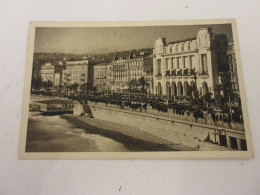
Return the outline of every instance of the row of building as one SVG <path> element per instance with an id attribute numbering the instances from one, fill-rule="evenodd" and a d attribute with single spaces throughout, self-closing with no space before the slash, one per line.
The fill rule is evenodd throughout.
<path id="1" fill-rule="evenodd" d="M 128 89 L 129 83 L 133 80 L 137 80 L 143 76 L 148 84 L 147 91 L 150 93 L 172 97 L 173 96 L 190 96 L 192 88 L 197 87 L 200 97 L 210 91 L 215 96 L 214 86 L 221 84 L 221 72 L 229 70 L 231 77 L 230 83 L 234 92 L 239 94 L 237 72 L 234 49 L 233 43 L 229 43 L 226 35 L 213 33 L 211 28 L 203 28 L 198 30 L 197 35 L 189 39 L 172 42 L 167 43 L 165 38 L 160 38 L 155 41 L 155 46 L 153 50 L 153 56 L 147 56 L 135 57 L 130 51 L 128 58 L 123 58 L 116 54 L 114 60 L 110 63 L 95 64 L 97 65 L 90 64 L 88 59 L 84 59 L 76 61 L 68 61 L 64 63 L 53 64 L 47 63 L 41 67 L 41 73 L 42 81 L 46 81 L 51 80 L 55 86 L 64 85 L 70 85 L 74 83 L 82 84 L 87 82 L 92 83 L 101 91 L 108 91 L 121 92 Z"/>
<path id="2" fill-rule="evenodd" d="M 134 79 L 137 81 L 143 76 L 148 84 L 146 88 L 147 92 L 153 93 L 153 61 L 151 56 L 141 57 L 134 57 L 131 51 L 127 59 L 125 59 L 116 54 L 114 60 L 110 63 L 103 63 L 94 65 L 90 63 L 88 59 L 84 59 L 75 61 L 71 61 L 56 63 L 55 64 L 47 63 L 41 67 L 41 73 L 40 73 L 42 81 L 43 82 L 51 81 L 55 87 L 62 86 L 68 86 L 72 84 L 76 83 L 80 85 L 86 83 L 91 83 L 96 86 L 98 90 L 102 91 L 106 91 L 123 92 L 124 90 L 128 90 L 129 82 Z"/>
<path id="3" fill-rule="evenodd" d="M 143 76 L 147 83 L 148 84 L 147 89 L 148 92 L 153 93 L 153 64 L 152 57 L 148 56 L 146 57 L 142 57 L 134 58 L 132 52 L 130 52 L 129 57 L 125 59 L 121 57 L 116 54 L 114 59 L 111 63 L 95 65 L 94 70 L 94 84 L 98 89 L 103 90 L 118 92 L 122 92 L 129 89 L 129 83 L 133 80 L 138 81 Z"/>

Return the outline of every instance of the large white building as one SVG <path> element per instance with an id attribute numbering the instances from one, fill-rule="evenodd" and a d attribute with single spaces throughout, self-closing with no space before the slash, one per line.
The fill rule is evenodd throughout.
<path id="1" fill-rule="evenodd" d="M 190 85 L 198 89 L 200 97 L 210 91 L 214 96 L 214 86 L 219 83 L 218 66 L 225 66 L 226 53 L 228 48 L 227 38 L 226 35 L 220 34 L 219 35 L 212 33 L 212 28 L 203 28 L 198 30 L 197 35 L 193 38 L 174 42 L 166 43 L 165 37 L 156 40 L 155 44 L 153 61 L 154 79 L 154 92 L 159 95 L 165 95 L 170 98 L 178 96 L 184 96 L 189 97 L 191 93 Z"/>
<path id="2" fill-rule="evenodd" d="M 101 63 L 103 64 L 98 64 L 94 66 L 94 85 L 101 91 L 110 91 L 111 89 L 112 72 L 112 68 L 111 64 L 107 63 Z"/>
<path id="3" fill-rule="evenodd" d="M 92 83 L 93 83 L 93 78 L 94 70 L 93 65 L 90 65 L 88 60 L 87 59 L 83 59 L 83 60 L 72 61 L 68 61 L 66 64 L 66 68 L 64 78 L 64 84 L 69 85 L 74 84 L 72 83 L 83 84 L 87 82 Z"/>
<path id="4" fill-rule="evenodd" d="M 58 63 L 58 64 L 45 63 L 41 68 L 41 74 L 42 82 L 46 82 L 51 81 L 54 86 L 56 87 L 61 85 L 62 73 L 62 64 Z"/>
<path id="5" fill-rule="evenodd" d="M 116 54 L 114 61 L 111 62 L 112 70 L 113 74 L 112 87 L 115 91 L 119 91 L 123 89 L 128 89 L 129 84 L 131 80 L 136 80 L 136 82 L 139 78 L 148 76 L 152 74 L 153 70 L 153 62 L 151 57 L 142 57 L 134 58 L 134 57 L 131 51 L 127 59 L 123 59 L 117 56 Z"/>

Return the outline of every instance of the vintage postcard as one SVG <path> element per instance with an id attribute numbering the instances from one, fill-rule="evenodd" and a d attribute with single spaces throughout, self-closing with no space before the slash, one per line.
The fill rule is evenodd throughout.
<path id="1" fill-rule="evenodd" d="M 231 19 L 219 20 L 164 21 L 148 22 L 30 22 L 28 48 L 19 152 L 19 159 L 111 159 L 182 158 L 253 158 L 253 153 L 239 51 L 237 32 L 235 20 Z"/>

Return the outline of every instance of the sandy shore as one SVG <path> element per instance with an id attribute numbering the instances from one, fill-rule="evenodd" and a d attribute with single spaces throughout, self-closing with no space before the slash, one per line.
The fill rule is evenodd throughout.
<path id="1" fill-rule="evenodd" d="M 105 121 L 93 118 L 83 118 L 71 114 L 61 115 L 62 118 L 67 120 L 75 125 L 80 128 L 85 129 L 88 133 L 92 133 L 101 135 L 122 143 L 127 147 L 133 148 L 134 150 L 139 149 L 137 150 L 152 151 L 190 151 L 199 150 L 198 146 L 194 147 L 184 145 L 180 143 L 174 143 L 156 136 L 140 130 L 141 129 L 130 126 L 112 122 Z"/>

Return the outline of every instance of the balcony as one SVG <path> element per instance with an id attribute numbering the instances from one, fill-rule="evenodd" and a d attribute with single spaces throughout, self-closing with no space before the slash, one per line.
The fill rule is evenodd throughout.
<path id="1" fill-rule="evenodd" d="M 183 70 L 183 78 L 188 78 L 189 74 L 189 70 L 190 69 L 186 68 Z"/>
<path id="2" fill-rule="evenodd" d="M 181 78 L 182 76 L 182 69 L 178 69 L 177 72 L 176 76 L 178 77 L 176 78 Z"/>
<path id="3" fill-rule="evenodd" d="M 176 76 L 176 69 L 173 69 L 171 72 L 171 78 L 175 78 Z"/>
<path id="4" fill-rule="evenodd" d="M 195 68 L 189 70 L 189 75 L 191 76 L 195 75 Z"/>
<path id="5" fill-rule="evenodd" d="M 170 70 L 167 70 L 165 76 L 166 79 L 169 79 L 170 77 Z"/>
<path id="6" fill-rule="evenodd" d="M 201 74 L 200 72 L 198 76 L 200 77 L 198 78 L 205 79 L 209 78 L 209 76 L 208 72 L 202 72 Z"/>
<path id="7" fill-rule="evenodd" d="M 157 79 L 161 79 L 162 77 L 162 75 L 163 74 L 159 73 L 156 75 L 155 76 Z"/>
<path id="8" fill-rule="evenodd" d="M 194 78 L 195 76 L 196 75 L 197 75 L 194 67 L 193 69 L 189 69 L 189 72 L 188 77 L 190 78 Z"/>

